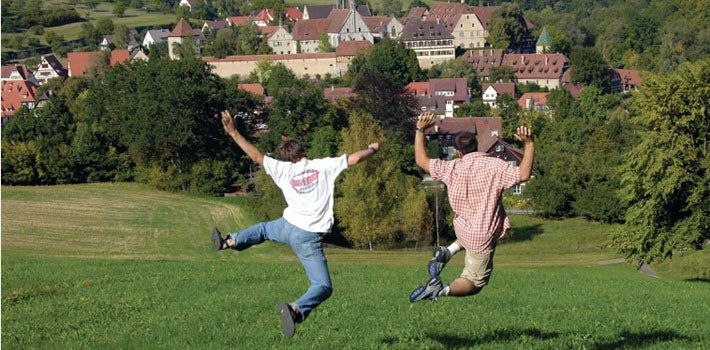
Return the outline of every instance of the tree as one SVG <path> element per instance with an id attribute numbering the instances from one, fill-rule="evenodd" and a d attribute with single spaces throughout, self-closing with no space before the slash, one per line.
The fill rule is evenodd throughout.
<path id="1" fill-rule="evenodd" d="M 467 86 L 471 88 L 474 94 L 476 92 L 480 92 L 481 88 L 478 76 L 470 63 L 463 59 L 451 59 L 433 66 L 429 69 L 428 78 L 467 78 Z"/>
<path id="2" fill-rule="evenodd" d="M 366 162 L 353 167 L 343 174 L 343 182 L 337 187 L 338 195 L 335 205 L 335 213 L 340 227 L 344 229 L 343 234 L 357 248 L 365 247 L 372 250 L 379 245 L 390 246 L 399 241 L 417 242 L 431 238 L 431 215 L 427 207 L 425 196 L 419 185 L 419 179 L 398 174 L 393 159 L 376 155 Z M 346 153 L 367 147 L 368 142 L 379 141 L 386 145 L 383 130 L 377 127 L 377 123 L 371 115 L 355 112 L 350 114 L 349 127 L 343 131 L 343 140 L 340 151 Z M 382 154 L 389 154 L 384 148 Z"/>
<path id="3" fill-rule="evenodd" d="M 128 47 L 128 44 L 131 42 L 130 38 L 131 34 L 129 28 L 123 24 L 119 24 L 114 26 L 114 33 L 113 31 L 114 38 L 114 44 L 116 48 L 124 49 Z"/>
<path id="4" fill-rule="evenodd" d="M 488 105 L 484 104 L 482 100 L 476 99 L 467 104 L 454 109 L 454 117 L 484 117 L 489 115 L 490 109 Z"/>
<path id="5" fill-rule="evenodd" d="M 382 15 L 394 17 L 399 18 L 402 11 L 402 0 L 386 0 L 382 2 L 382 7 L 381 11 Z"/>
<path id="6" fill-rule="evenodd" d="M 574 83 L 578 83 L 595 86 L 608 93 L 610 86 L 610 77 L 608 65 L 605 61 L 600 53 L 595 48 L 587 47 L 583 47 L 574 49 L 569 60 L 572 66 L 571 78 Z"/>
<path id="7" fill-rule="evenodd" d="M 108 35 L 113 34 L 114 30 L 114 24 L 112 20 L 108 17 L 103 17 L 96 21 L 95 29 L 97 32 L 99 37 L 104 35 Z"/>
<path id="8" fill-rule="evenodd" d="M 408 49 L 401 41 L 393 40 L 387 37 L 372 48 L 368 56 L 367 61 L 368 66 L 374 70 L 388 75 L 392 81 L 402 85 L 405 85 L 413 81 L 419 81 L 424 77 L 415 54 L 413 50 Z"/>
<path id="9" fill-rule="evenodd" d="M 241 111 L 254 111 L 254 106 L 243 92 L 226 88 L 221 80 L 215 77 L 206 63 L 193 58 L 180 60 L 160 60 L 138 61 L 114 67 L 93 86 L 86 100 L 91 101 L 88 118 L 99 126 L 101 135 L 116 152 L 129 154 L 138 166 L 145 171 L 144 181 L 169 190 L 186 190 L 190 188 L 207 188 L 204 183 L 198 182 L 191 175 L 191 171 L 199 171 L 204 174 L 206 169 L 216 181 L 222 181 L 220 175 L 211 173 L 215 169 L 219 169 L 218 161 L 231 161 L 230 171 L 238 172 L 236 151 L 223 134 L 221 123 L 215 115 L 228 106 L 235 106 Z M 242 129 L 251 130 L 241 118 L 238 123 Z M 205 159 L 214 160 L 213 164 L 200 163 Z M 224 174 L 229 178 L 234 175 Z"/>
<path id="10" fill-rule="evenodd" d="M 248 25 L 241 26 L 238 28 L 237 41 L 238 43 L 237 54 L 242 55 L 252 55 L 257 53 L 259 47 L 262 42 L 260 38 L 261 32 L 259 28 L 252 22 Z"/>
<path id="11" fill-rule="evenodd" d="M 414 123 L 412 119 L 417 109 L 417 103 L 413 96 L 405 93 L 404 86 L 392 80 L 391 76 L 382 72 L 374 70 L 366 70 L 358 80 L 355 86 L 355 90 L 357 96 L 352 103 L 352 107 L 372 116 L 376 119 L 385 130 L 402 132 L 405 137 L 405 142 L 413 141 L 413 135 L 411 131 L 414 127 Z"/>
<path id="12" fill-rule="evenodd" d="M 318 51 L 323 53 L 328 52 L 335 52 L 335 48 L 331 45 L 328 39 L 328 33 L 324 33 L 320 35 L 319 40 L 319 44 L 317 49 Z"/>
<path id="13" fill-rule="evenodd" d="M 505 50 L 512 52 L 520 51 L 529 35 L 523 13 L 521 9 L 517 3 L 505 3 L 491 13 L 491 15 L 488 26 L 489 34 L 486 40 L 490 43 L 493 48 Z"/>
<path id="14" fill-rule="evenodd" d="M 710 91 L 707 84 L 710 73 L 710 60 L 706 59 L 695 63 L 687 63 L 680 66 L 678 73 L 661 76 L 648 76 L 640 93 L 634 98 L 636 107 L 631 120 L 639 128 L 640 141 L 626 153 L 621 175 L 623 199 L 630 205 L 626 215 L 626 224 L 612 239 L 618 249 L 631 261 L 649 263 L 671 257 L 676 250 L 683 248 L 699 248 L 702 242 L 710 238 L 710 182 L 710 133 L 707 127 L 710 123 Z"/>
<path id="15" fill-rule="evenodd" d="M 489 81 L 495 83 L 504 83 L 515 82 L 515 71 L 513 67 L 505 65 L 495 66 L 490 68 Z"/>
<path id="16" fill-rule="evenodd" d="M 223 58 L 227 56 L 236 54 L 238 45 L 237 36 L 231 28 L 223 28 L 218 30 L 215 37 L 212 52 L 214 56 L 219 58 Z"/>
<path id="17" fill-rule="evenodd" d="M 121 18 L 124 16 L 126 10 L 126 6 L 122 1 L 118 1 L 114 3 L 113 8 L 113 14 L 118 17 Z"/>
<path id="18" fill-rule="evenodd" d="M 608 113 L 609 107 L 603 97 L 601 89 L 595 86 L 586 87 L 580 94 L 579 101 L 580 109 L 591 128 L 596 128 L 604 124 L 608 119 Z"/>
<path id="19" fill-rule="evenodd" d="M 560 28 L 556 26 L 548 26 L 547 29 L 550 36 L 552 40 L 552 44 L 549 49 L 549 53 L 561 53 L 567 56 L 571 53 L 572 47 L 572 42 L 568 35 Z"/>

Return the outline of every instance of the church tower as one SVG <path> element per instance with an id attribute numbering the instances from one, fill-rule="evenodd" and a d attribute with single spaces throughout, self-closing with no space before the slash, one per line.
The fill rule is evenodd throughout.
<path id="1" fill-rule="evenodd" d="M 553 43 L 551 38 L 548 32 L 545 27 L 544 27 L 541 34 L 540 35 L 536 44 L 536 52 L 537 54 L 548 53 Z"/>

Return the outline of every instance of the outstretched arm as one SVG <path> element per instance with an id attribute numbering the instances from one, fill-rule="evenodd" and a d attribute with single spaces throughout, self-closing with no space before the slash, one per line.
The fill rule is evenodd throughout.
<path id="1" fill-rule="evenodd" d="M 418 116 L 417 123 L 416 122 L 417 129 L 415 135 L 415 141 L 414 145 L 415 157 L 416 164 L 429 174 L 429 163 L 430 159 L 427 154 L 425 145 L 424 140 L 425 135 L 424 134 L 425 130 L 433 125 L 434 119 L 434 114 L 431 112 L 427 112 Z"/>
<path id="2" fill-rule="evenodd" d="M 531 178 L 533 160 L 534 158 L 534 143 L 532 133 L 530 129 L 524 126 L 521 126 L 517 128 L 516 138 L 524 143 L 524 154 L 519 167 L 520 173 L 521 181 L 526 181 Z"/>
<path id="3" fill-rule="evenodd" d="M 222 123 L 226 132 L 230 135 L 235 142 L 253 161 L 260 165 L 263 165 L 263 160 L 264 156 L 256 147 L 243 137 L 236 128 L 232 117 L 229 111 L 226 110 L 221 112 Z"/>
<path id="4" fill-rule="evenodd" d="M 379 143 L 372 143 L 368 145 L 368 149 L 358 151 L 349 155 L 347 161 L 349 166 L 354 165 L 370 157 L 379 150 Z"/>

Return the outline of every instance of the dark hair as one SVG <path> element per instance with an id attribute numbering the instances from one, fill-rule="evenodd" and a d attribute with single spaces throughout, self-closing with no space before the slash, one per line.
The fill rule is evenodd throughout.
<path id="1" fill-rule="evenodd" d="M 282 161 L 289 161 L 295 163 L 306 157 L 306 153 L 304 148 L 298 141 L 291 139 L 285 140 L 279 145 L 277 149 L 279 157 Z"/>
<path id="2" fill-rule="evenodd" d="M 457 134 L 454 139 L 454 145 L 455 149 L 465 155 L 472 152 L 476 152 L 478 149 L 478 144 L 477 140 L 476 135 L 470 132 L 464 131 Z"/>

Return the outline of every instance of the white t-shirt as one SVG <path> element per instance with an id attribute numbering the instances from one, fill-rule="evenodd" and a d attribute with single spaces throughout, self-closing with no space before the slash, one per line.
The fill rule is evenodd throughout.
<path id="1" fill-rule="evenodd" d="M 336 158 L 326 158 L 310 160 L 306 159 L 296 163 L 280 161 L 265 155 L 263 163 L 265 172 L 272 177 L 276 184 L 283 192 L 287 205 L 282 216 L 290 223 L 301 229 L 312 232 L 325 233 L 330 232 L 333 222 L 333 201 L 335 180 L 340 173 L 348 167 L 346 154 Z"/>

